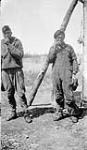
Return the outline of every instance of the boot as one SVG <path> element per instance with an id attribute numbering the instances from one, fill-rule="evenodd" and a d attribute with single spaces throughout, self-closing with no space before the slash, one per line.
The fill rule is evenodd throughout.
<path id="1" fill-rule="evenodd" d="M 28 109 L 28 106 L 26 104 L 24 107 L 24 119 L 27 123 L 31 123 L 32 121 L 32 119 Z"/>
<path id="2" fill-rule="evenodd" d="M 28 109 L 26 107 L 24 115 L 24 119 L 27 123 L 31 123 L 32 121 L 32 116 L 30 114 Z"/>
<path id="3" fill-rule="evenodd" d="M 32 121 L 31 117 L 28 110 L 27 100 L 24 94 L 22 97 L 22 103 L 21 107 L 23 108 L 24 115 L 24 119 L 27 123 L 31 123 Z"/>
<path id="4" fill-rule="evenodd" d="M 66 117 L 70 117 L 70 119 L 71 119 L 73 123 L 77 123 L 78 122 L 78 118 L 75 113 L 75 109 L 71 106 L 73 105 L 66 105 L 64 110 L 63 111 L 63 116 Z"/>
<path id="5" fill-rule="evenodd" d="M 73 109 L 74 107 L 75 112 L 75 116 L 77 116 L 77 118 L 82 118 L 83 114 L 83 110 L 78 107 L 75 103 L 74 101 L 72 104 Z"/>
<path id="6" fill-rule="evenodd" d="M 58 121 L 64 118 L 63 117 L 62 109 L 61 107 L 58 111 L 57 109 L 53 118 L 54 121 Z"/>
<path id="7" fill-rule="evenodd" d="M 17 118 L 16 109 L 12 109 L 11 113 L 6 119 L 6 121 L 9 121 Z"/>
<path id="8" fill-rule="evenodd" d="M 78 122 L 78 118 L 75 116 L 70 116 L 70 118 L 73 123 L 77 123 Z"/>

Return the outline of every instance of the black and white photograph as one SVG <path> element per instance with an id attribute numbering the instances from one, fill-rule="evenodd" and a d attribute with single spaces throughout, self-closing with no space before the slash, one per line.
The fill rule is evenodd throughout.
<path id="1" fill-rule="evenodd" d="M 0 22 L 0 38 L 1 42 L 0 44 L 1 48 L 0 53 L 1 58 L 0 67 L 1 68 L 0 75 L 1 90 L 0 107 L 0 150 L 87 150 L 87 0 L 0 0 L 0 13 L 1 17 Z"/>

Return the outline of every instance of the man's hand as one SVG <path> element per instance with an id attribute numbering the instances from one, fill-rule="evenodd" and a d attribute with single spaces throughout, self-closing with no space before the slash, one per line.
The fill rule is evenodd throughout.
<path id="1" fill-rule="evenodd" d="M 8 51 L 11 52 L 14 48 L 14 46 L 8 42 L 8 41 L 7 39 L 6 44 L 8 48 Z"/>
<path id="2" fill-rule="evenodd" d="M 75 82 L 77 78 L 76 74 L 73 74 L 72 77 L 72 83 L 74 83 Z"/>
<path id="3" fill-rule="evenodd" d="M 6 38 L 4 39 L 6 44 L 9 44 L 9 40 L 10 42 L 9 38 Z"/>
<path id="4" fill-rule="evenodd" d="M 13 49 L 13 45 L 9 43 L 8 45 L 8 49 L 11 50 Z"/>
<path id="5" fill-rule="evenodd" d="M 78 79 L 76 75 L 77 74 L 73 74 L 72 79 L 72 88 L 74 92 L 77 88 L 78 86 Z"/>
<path id="6" fill-rule="evenodd" d="M 76 78 L 76 74 L 73 74 L 72 76 L 72 80 L 75 80 Z"/>

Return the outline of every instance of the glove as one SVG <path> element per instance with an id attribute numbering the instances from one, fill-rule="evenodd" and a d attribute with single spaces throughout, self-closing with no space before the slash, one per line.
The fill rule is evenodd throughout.
<path id="1" fill-rule="evenodd" d="M 72 79 L 72 88 L 74 92 L 77 88 L 78 86 L 78 80 L 75 74 L 73 74 Z"/>

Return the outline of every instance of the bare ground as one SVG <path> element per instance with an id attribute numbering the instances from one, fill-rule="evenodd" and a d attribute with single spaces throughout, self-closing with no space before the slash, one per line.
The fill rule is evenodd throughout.
<path id="1" fill-rule="evenodd" d="M 68 118 L 55 122 L 53 120 L 53 116 L 54 110 L 50 104 L 51 85 L 51 81 L 49 73 L 50 72 L 49 70 L 38 92 L 33 104 L 34 105 L 30 107 L 31 114 L 32 112 L 33 119 L 32 123 L 28 124 L 24 121 L 23 114 L 21 111 L 21 108 L 18 107 L 17 111 L 20 112 L 19 117 L 15 120 L 7 122 L 5 119 L 9 112 L 10 112 L 8 103 L 5 96 L 4 96 L 2 92 L 2 113 L 1 132 L 1 137 L 2 143 L 1 141 L 2 146 L 1 149 L 4 150 L 13 150 L 11 149 L 18 150 L 87 150 L 87 117 L 86 113 L 82 120 L 81 118 L 78 123 L 75 124 Z M 38 73 L 38 71 L 34 71 L 30 67 L 28 71 L 26 71 L 26 63 L 24 64 L 25 80 L 26 85 L 27 89 L 26 92 L 27 98 L 28 100 L 30 90 L 34 80 Z M 78 93 L 80 93 L 79 91 L 75 97 L 78 104 L 79 104 L 80 96 Z M 39 67 L 42 65 L 40 64 L 39 63 Z M 37 62 L 37 66 L 38 66 L 38 63 Z M 34 66 L 36 69 L 35 65 Z"/>

